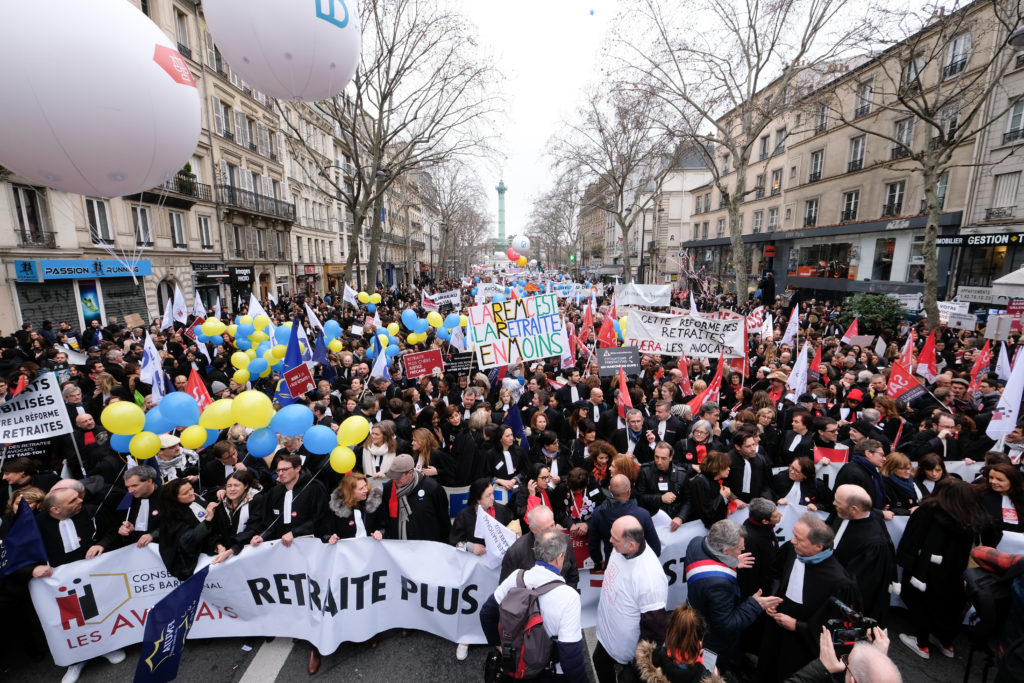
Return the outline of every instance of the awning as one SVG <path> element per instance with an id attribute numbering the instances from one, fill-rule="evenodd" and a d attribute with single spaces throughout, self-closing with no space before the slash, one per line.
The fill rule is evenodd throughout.
<path id="1" fill-rule="evenodd" d="M 992 294 L 996 297 L 1000 296 L 1010 298 L 1024 298 L 1024 267 L 993 281 L 992 288 Z"/>

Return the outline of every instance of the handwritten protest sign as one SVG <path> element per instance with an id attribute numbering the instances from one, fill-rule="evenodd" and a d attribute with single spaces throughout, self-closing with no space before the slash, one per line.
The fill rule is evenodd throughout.
<path id="1" fill-rule="evenodd" d="M 722 353 L 727 359 L 744 355 L 744 331 L 745 321 L 743 317 L 727 320 L 714 319 L 701 316 L 663 314 L 629 309 L 623 346 L 636 346 L 641 353 L 675 356 L 685 355 L 690 358 L 719 357 Z"/>
<path id="2" fill-rule="evenodd" d="M 474 306 L 469 309 L 469 331 L 472 344 L 476 352 L 479 369 L 486 369 L 553 356 L 561 356 L 568 345 L 563 322 L 559 314 L 556 296 L 552 293 L 502 302 Z"/>

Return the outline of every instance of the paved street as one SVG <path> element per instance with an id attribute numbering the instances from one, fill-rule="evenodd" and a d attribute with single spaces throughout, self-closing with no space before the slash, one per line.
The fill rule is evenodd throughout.
<path id="1" fill-rule="evenodd" d="M 396 630 L 383 635 L 377 648 L 372 648 L 367 644 L 348 644 L 324 659 L 319 673 L 314 678 L 306 675 L 307 648 L 286 638 L 277 638 L 268 642 L 255 638 L 237 638 L 195 641 L 188 644 L 177 680 L 255 683 L 301 680 L 305 678 L 342 681 L 378 681 L 390 683 L 423 683 L 435 681 L 476 681 L 482 679 L 485 647 L 471 647 L 468 660 L 460 662 L 455 659 L 455 644 L 422 632 L 410 632 L 405 638 Z M 900 669 L 906 683 L 949 683 L 962 680 L 967 651 L 966 635 L 961 635 L 956 642 L 957 655 L 953 660 L 937 655 L 925 661 L 912 654 L 897 641 L 892 646 L 890 653 Z M 83 683 L 116 683 L 132 681 L 139 648 L 128 649 L 128 660 L 116 666 L 102 660 L 90 661 L 79 680 Z M 64 672 L 49 661 L 39 662 L 23 660 L 0 663 L 0 679 L 44 682 L 59 681 Z M 894 615 L 893 636 L 907 623 L 905 611 Z M 970 681 L 981 681 L 981 661 L 976 657 Z M 588 643 L 593 648 L 593 629 L 587 629 Z"/>

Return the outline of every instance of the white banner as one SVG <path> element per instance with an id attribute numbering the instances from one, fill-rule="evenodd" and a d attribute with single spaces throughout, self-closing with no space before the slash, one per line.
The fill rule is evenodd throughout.
<path id="1" fill-rule="evenodd" d="M 0 443 L 21 443 L 72 433 L 72 424 L 64 405 L 56 373 L 46 373 L 31 382 L 15 397 L 0 405 Z"/>
<path id="2" fill-rule="evenodd" d="M 554 356 L 561 357 L 568 348 L 568 340 L 554 293 L 471 307 L 468 312 L 469 334 L 468 338 L 477 355 L 478 367 L 484 369 L 506 366 L 521 361 L 526 362 Z"/>
<path id="3" fill-rule="evenodd" d="M 663 314 L 635 310 L 631 309 L 627 315 L 627 324 L 624 333 L 624 346 L 636 346 L 641 353 L 680 356 L 684 354 L 689 358 L 717 358 L 723 353 L 726 358 L 742 357 L 744 353 L 744 335 L 745 319 L 739 316 L 731 320 L 721 320 L 700 316 Z"/>
<path id="4" fill-rule="evenodd" d="M 461 308 L 461 290 L 452 290 L 445 292 L 437 292 L 431 295 L 430 298 L 433 302 L 439 306 L 446 305 L 450 305 L 457 310 Z"/>
<path id="5" fill-rule="evenodd" d="M 628 305 L 651 306 L 671 306 L 672 285 L 639 285 L 631 283 L 616 285 L 614 289 L 615 302 L 617 306 Z"/>
<path id="6" fill-rule="evenodd" d="M 500 284 L 492 283 L 480 283 L 478 286 L 478 296 L 481 296 L 485 298 L 490 298 L 496 295 L 505 295 L 505 286 Z"/>

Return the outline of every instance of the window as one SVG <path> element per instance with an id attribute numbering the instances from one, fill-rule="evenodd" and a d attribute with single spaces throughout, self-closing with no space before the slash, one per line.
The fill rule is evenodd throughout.
<path id="1" fill-rule="evenodd" d="M 829 112 L 829 108 L 827 104 L 820 104 L 816 116 L 814 132 L 817 134 L 824 132 L 827 128 Z"/>
<path id="2" fill-rule="evenodd" d="M 760 139 L 760 159 L 762 160 L 768 158 L 770 154 L 770 136 L 766 135 Z"/>
<path id="3" fill-rule="evenodd" d="M 971 45 L 970 34 L 965 32 L 956 37 L 951 41 L 947 58 L 946 65 L 943 70 L 943 79 L 951 78 L 959 74 L 965 70 L 969 55 Z"/>
<path id="4" fill-rule="evenodd" d="M 905 185 L 904 181 L 886 184 L 886 202 L 883 208 L 883 217 L 896 216 L 902 214 L 902 206 L 904 195 Z"/>
<path id="5" fill-rule="evenodd" d="M 912 283 L 924 283 L 924 235 L 918 235 L 913 237 L 911 244 L 906 281 Z M 986 251 L 984 250 L 966 250 L 969 251 Z M 968 284 L 977 284 L 972 282 Z"/>
<path id="6" fill-rule="evenodd" d="M 303 250 L 302 239 L 300 236 L 296 241 L 296 253 L 297 261 L 301 262 L 303 259 Z"/>
<path id="7" fill-rule="evenodd" d="M 178 51 L 185 57 L 191 57 L 190 43 L 187 18 L 185 14 L 176 10 L 175 13 L 175 21 L 177 45 Z"/>
<path id="8" fill-rule="evenodd" d="M 819 151 L 812 152 L 810 158 L 810 167 L 809 182 L 814 182 L 821 179 L 823 166 L 823 150 L 817 150 Z"/>
<path id="9" fill-rule="evenodd" d="M 186 245 L 184 223 L 184 218 L 182 212 L 173 211 L 169 211 L 169 220 L 171 231 L 172 245 L 176 248 L 184 248 Z"/>
<path id="10" fill-rule="evenodd" d="M 102 199 L 88 197 L 86 200 L 86 211 L 89 222 L 89 228 L 91 240 L 93 244 L 113 244 L 113 235 L 109 220 L 110 211 L 107 201 Z"/>
<path id="11" fill-rule="evenodd" d="M 848 164 L 848 172 L 856 171 L 863 167 L 866 142 L 866 135 L 861 135 L 851 139 L 850 148 L 850 154 Z"/>
<path id="12" fill-rule="evenodd" d="M 958 124 L 959 105 L 955 103 L 943 108 L 939 113 L 939 118 L 940 130 L 936 135 L 943 134 L 946 140 L 952 139 L 956 132 Z"/>
<path id="13" fill-rule="evenodd" d="M 210 219 L 208 216 L 197 216 L 201 245 L 203 249 L 212 249 L 213 247 Z"/>
<path id="14" fill-rule="evenodd" d="M 1014 104 L 1009 114 L 1007 131 L 1003 137 L 1003 142 L 1008 143 L 1019 139 L 1024 138 L 1024 98 L 1020 98 Z"/>
<path id="15" fill-rule="evenodd" d="M 258 258 L 266 258 L 266 239 L 265 230 L 261 229 L 256 229 L 256 236 Z"/>
<path id="16" fill-rule="evenodd" d="M 235 141 L 242 146 L 248 146 L 249 142 L 249 121 L 247 116 L 243 112 L 235 110 L 234 114 L 235 124 Z"/>
<path id="17" fill-rule="evenodd" d="M 694 213 L 698 214 L 702 213 L 702 202 L 703 198 L 700 194 L 696 198 L 696 203 Z"/>
<path id="18" fill-rule="evenodd" d="M 728 175 L 730 171 L 729 169 L 730 163 L 730 159 L 729 155 L 724 155 L 722 161 L 722 168 L 721 175 Z"/>
<path id="19" fill-rule="evenodd" d="M 843 207 L 840 219 L 842 221 L 849 221 L 856 220 L 859 206 L 859 190 L 844 193 L 843 200 Z"/>
<path id="20" fill-rule="evenodd" d="M 913 142 L 914 121 L 912 117 L 907 117 L 896 122 L 895 127 L 894 138 L 900 143 L 892 148 L 891 158 L 895 159 L 909 157 Z"/>
<path id="21" fill-rule="evenodd" d="M 223 102 L 219 98 L 214 96 L 213 98 L 213 109 L 215 133 L 228 139 L 233 139 L 230 128 L 232 117 L 231 109 Z"/>
<path id="22" fill-rule="evenodd" d="M 245 255 L 245 241 L 243 237 L 243 230 L 242 226 L 232 225 L 232 232 L 234 243 L 234 254 L 236 258 L 243 258 Z"/>
<path id="23" fill-rule="evenodd" d="M 702 239 L 704 240 L 708 239 L 709 229 L 709 221 L 704 221 L 702 224 Z"/>
<path id="24" fill-rule="evenodd" d="M 704 195 L 704 211 L 707 212 L 711 210 L 711 192 L 709 192 Z"/>
<path id="25" fill-rule="evenodd" d="M 692 239 L 695 241 L 700 239 L 700 222 L 696 221 L 693 224 L 692 235 Z"/>
<path id="26" fill-rule="evenodd" d="M 753 213 L 752 233 L 759 233 L 762 231 L 763 219 L 763 211 L 757 211 Z"/>
<path id="27" fill-rule="evenodd" d="M 32 187 L 19 185 L 12 185 L 14 196 L 15 211 L 17 215 L 19 226 L 19 238 L 23 244 L 44 244 L 47 240 L 47 234 L 44 228 L 45 224 L 42 205 L 40 199 L 41 193 Z"/>
<path id="28" fill-rule="evenodd" d="M 717 222 L 717 236 L 720 237 L 724 236 L 725 232 L 725 218 L 719 218 Z"/>
<path id="29" fill-rule="evenodd" d="M 787 130 L 784 128 L 776 131 L 776 142 L 775 147 L 774 154 L 782 154 L 785 150 L 785 145 L 787 134 Z"/>
<path id="30" fill-rule="evenodd" d="M 938 206 L 940 210 L 944 207 L 944 202 L 947 194 L 949 177 L 949 172 L 947 171 L 941 174 L 938 180 L 936 191 L 937 191 L 937 198 Z"/>
<path id="31" fill-rule="evenodd" d="M 903 66 L 901 77 L 901 86 L 899 94 L 904 95 L 908 94 L 920 86 L 920 78 L 925 62 L 923 57 L 912 56 Z"/>
<path id="32" fill-rule="evenodd" d="M 855 119 L 869 114 L 871 106 L 873 89 L 873 84 L 869 82 L 858 84 L 856 94 L 856 101 L 854 115 Z"/>
<path id="33" fill-rule="evenodd" d="M 767 228 L 768 232 L 772 232 L 776 230 L 778 226 L 778 208 L 770 208 L 768 211 L 768 223 Z"/>
<path id="34" fill-rule="evenodd" d="M 131 206 L 131 213 L 136 240 L 136 244 L 140 246 L 153 246 L 153 239 L 148 208 L 141 206 Z"/>
<path id="35" fill-rule="evenodd" d="M 799 247 L 798 263 L 799 267 L 797 275 L 803 276 L 847 279 L 850 271 L 850 261 L 851 243 L 842 242 L 831 244 L 818 244 Z"/>
<path id="36" fill-rule="evenodd" d="M 986 211 L 986 219 L 995 218 L 1009 218 L 1013 216 L 1018 192 L 1021 172 L 1015 172 L 996 175 L 994 179 L 994 195 L 991 208 Z"/>
<path id="37" fill-rule="evenodd" d="M 771 195 L 774 196 L 781 193 L 782 169 L 777 169 L 772 171 L 771 184 Z"/>
<path id="38" fill-rule="evenodd" d="M 817 221 L 818 207 L 818 199 L 816 198 L 805 201 L 805 208 L 804 227 L 808 227 L 815 226 Z"/>
<path id="39" fill-rule="evenodd" d="M 895 238 L 878 238 L 875 243 L 874 259 L 872 273 L 872 280 L 877 280 L 886 281 L 891 279 L 893 260 L 893 256 L 895 249 Z"/>
<path id="40" fill-rule="evenodd" d="M 765 174 L 758 174 L 755 179 L 755 199 L 760 199 L 764 197 L 765 193 Z"/>

